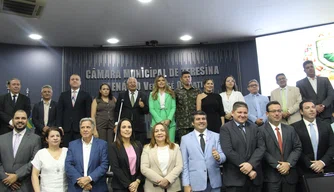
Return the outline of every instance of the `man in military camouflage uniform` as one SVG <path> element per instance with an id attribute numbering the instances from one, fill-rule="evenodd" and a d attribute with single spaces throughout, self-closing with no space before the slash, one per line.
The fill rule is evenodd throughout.
<path id="1" fill-rule="evenodd" d="M 176 97 L 176 111 L 175 116 L 177 125 L 176 138 L 176 142 L 180 144 L 181 138 L 184 134 L 185 135 L 194 130 L 192 126 L 192 113 L 197 110 L 196 109 L 196 98 L 200 91 L 199 89 L 192 87 L 191 80 L 191 76 L 189 72 L 187 71 L 183 71 L 180 80 L 182 84 L 181 88 L 177 88 L 175 91 Z"/>

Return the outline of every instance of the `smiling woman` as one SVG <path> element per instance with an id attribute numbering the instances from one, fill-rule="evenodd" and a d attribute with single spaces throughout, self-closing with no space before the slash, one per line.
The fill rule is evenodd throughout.
<path id="1" fill-rule="evenodd" d="M 50 127 L 45 133 L 45 140 L 49 147 L 42 149 L 37 152 L 34 158 L 31 162 L 33 166 L 32 175 L 31 179 L 33 186 L 35 192 L 46 191 L 56 191 L 63 192 L 67 191 L 67 186 L 68 186 L 66 178 L 65 169 L 65 161 L 66 155 L 68 148 L 60 148 L 60 145 L 62 137 L 62 131 L 57 127 Z"/>
<path id="2" fill-rule="evenodd" d="M 116 142 L 111 144 L 110 157 L 110 161 L 111 169 L 114 174 L 112 181 L 113 192 L 125 192 L 132 191 L 143 192 L 142 183 L 144 178 L 140 171 L 140 157 L 142 153 L 142 146 L 139 141 L 135 141 L 134 137 L 132 124 L 130 120 L 125 118 L 120 120 L 117 126 L 116 137 Z"/>
<path id="3" fill-rule="evenodd" d="M 143 150 L 141 158 L 141 172 L 146 178 L 144 187 L 145 191 L 167 191 L 180 191 L 181 187 L 179 175 L 182 171 L 183 165 L 181 152 L 179 146 L 176 144 L 171 142 L 169 138 L 168 129 L 163 123 L 158 123 L 153 126 L 152 131 L 152 135 L 150 144 L 146 145 Z"/>

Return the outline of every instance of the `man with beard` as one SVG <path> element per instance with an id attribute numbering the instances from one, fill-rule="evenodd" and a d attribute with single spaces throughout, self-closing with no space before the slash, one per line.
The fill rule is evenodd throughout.
<path id="1" fill-rule="evenodd" d="M 32 133 L 30 129 L 26 129 L 27 121 L 27 116 L 26 112 L 22 110 L 16 111 L 12 120 L 14 128 L 13 131 L 0 136 L 0 178 L 2 182 L 0 184 L 0 192 L 19 191 L 33 191 L 30 177 L 32 168 L 31 161 L 41 146 L 40 137 Z"/>

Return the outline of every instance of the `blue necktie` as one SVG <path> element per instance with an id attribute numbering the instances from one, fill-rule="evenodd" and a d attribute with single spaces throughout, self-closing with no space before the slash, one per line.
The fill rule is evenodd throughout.
<path id="1" fill-rule="evenodd" d="M 317 154 L 318 144 L 316 135 L 316 131 L 314 126 L 313 123 L 311 123 L 309 124 L 310 128 L 310 133 L 312 145 L 314 153 L 314 160 L 317 160 Z"/>
<path id="2" fill-rule="evenodd" d="M 261 111 L 260 105 L 258 99 L 257 95 L 254 95 L 254 100 L 256 105 L 257 117 L 258 118 L 260 118 L 262 116 Z"/>

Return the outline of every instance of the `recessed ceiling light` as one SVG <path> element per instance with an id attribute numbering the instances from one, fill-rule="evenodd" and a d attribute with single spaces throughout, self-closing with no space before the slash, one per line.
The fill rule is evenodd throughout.
<path id="1" fill-rule="evenodd" d="M 30 38 L 35 40 L 39 40 L 42 39 L 42 36 L 37 34 L 33 34 L 29 35 Z"/>
<path id="2" fill-rule="evenodd" d="M 139 2 L 144 3 L 148 3 L 152 1 L 153 0 L 138 0 Z"/>
<path id="3" fill-rule="evenodd" d="M 193 38 L 189 35 L 184 35 L 179 38 L 184 41 L 188 41 L 192 39 Z"/>
<path id="4" fill-rule="evenodd" d="M 111 38 L 106 41 L 112 44 L 115 44 L 119 42 L 120 41 L 116 38 Z"/>

